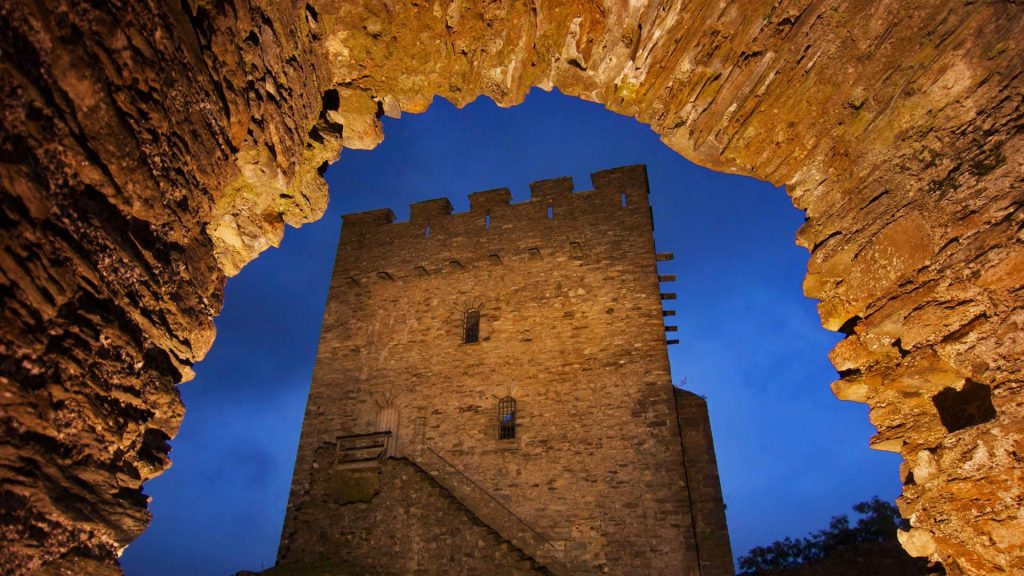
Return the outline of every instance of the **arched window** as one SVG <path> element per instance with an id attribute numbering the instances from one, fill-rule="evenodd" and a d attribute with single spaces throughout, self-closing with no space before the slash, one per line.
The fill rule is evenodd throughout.
<path id="1" fill-rule="evenodd" d="M 499 400 L 498 407 L 499 431 L 499 439 L 503 440 L 510 439 L 514 439 L 516 435 L 516 400 L 509 395 Z"/>
<path id="2" fill-rule="evenodd" d="M 479 341 L 480 317 L 480 311 L 475 309 L 466 312 L 464 319 L 464 343 L 475 343 Z"/>

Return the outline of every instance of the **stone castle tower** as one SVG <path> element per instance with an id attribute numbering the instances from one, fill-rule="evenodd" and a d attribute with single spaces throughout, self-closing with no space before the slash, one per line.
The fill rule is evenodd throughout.
<path id="1" fill-rule="evenodd" d="M 574 193 L 570 177 L 531 183 L 531 201 L 511 205 L 507 188 L 470 194 L 471 211 L 455 215 L 447 198 L 412 204 L 410 222 L 396 223 L 390 209 L 345 215 L 279 552 L 279 566 L 316 564 L 320 574 L 576 574 L 732 576 L 733 566 L 706 405 L 699 396 L 673 388 L 667 351 L 664 300 L 675 296 L 661 292 L 656 262 L 672 256 L 655 252 L 645 166 L 630 166 L 593 173 L 594 191 Z"/>

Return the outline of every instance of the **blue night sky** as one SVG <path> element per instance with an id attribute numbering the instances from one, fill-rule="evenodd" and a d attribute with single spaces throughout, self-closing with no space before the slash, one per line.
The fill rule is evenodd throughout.
<path id="1" fill-rule="evenodd" d="M 804 215 L 793 207 L 783 190 L 753 179 L 716 173 L 694 165 L 666 147 L 647 126 L 580 100 L 534 90 L 523 105 L 506 110 L 483 98 L 460 110 L 438 99 L 427 113 L 384 120 L 385 141 L 372 152 L 346 150 L 326 175 L 332 193 L 327 214 L 318 222 L 287 231 L 281 248 L 268 251 L 228 282 L 216 343 L 207 358 L 197 366 L 197 379 L 180 387 L 188 411 L 178 437 L 172 441 L 174 467 L 145 486 L 154 516 L 151 527 L 125 551 L 122 562 L 128 576 L 196 575 L 227 576 L 239 570 L 269 567 L 274 563 L 342 214 L 387 206 L 405 220 L 410 202 L 447 196 L 458 211 L 468 210 L 468 192 L 508 186 L 515 202 L 528 200 L 529 181 L 571 175 L 578 190 L 590 189 L 590 172 L 639 162 L 648 165 L 658 251 L 674 251 L 677 259 L 660 265 L 661 273 L 674 273 L 679 344 L 670 348 L 674 381 L 708 398 L 734 554 L 745 554 L 752 546 L 826 527 L 829 518 L 876 494 L 891 501 L 899 494 L 898 456 L 867 449 L 871 433 L 866 406 L 836 401 L 827 387 L 837 377 L 826 356 L 841 336 L 821 329 L 813 300 L 802 297 L 801 284 L 809 254 L 793 242 Z"/>

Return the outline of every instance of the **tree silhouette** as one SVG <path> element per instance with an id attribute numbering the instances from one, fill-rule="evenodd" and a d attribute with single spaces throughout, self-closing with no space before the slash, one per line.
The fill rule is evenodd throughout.
<path id="1" fill-rule="evenodd" d="M 764 546 L 753 547 L 746 555 L 739 558 L 740 576 L 756 576 L 764 572 L 791 568 L 822 559 L 841 547 L 872 542 L 895 541 L 898 528 L 908 528 L 906 521 L 902 519 L 896 506 L 875 496 L 871 500 L 854 505 L 852 509 L 861 516 L 853 527 L 846 514 L 832 517 L 828 528 L 813 533 L 803 538 L 785 538 Z"/>

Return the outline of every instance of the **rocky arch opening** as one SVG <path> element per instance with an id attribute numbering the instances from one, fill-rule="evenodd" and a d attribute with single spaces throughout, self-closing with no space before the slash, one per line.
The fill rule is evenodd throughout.
<path id="1" fill-rule="evenodd" d="M 832 385 L 837 397 L 870 405 L 875 447 L 901 453 L 916 482 L 905 487 L 901 505 L 914 527 L 902 540 L 910 552 L 940 558 L 968 574 L 983 574 L 1020 568 L 1020 492 L 999 487 L 1021 486 L 1020 433 L 1005 425 L 1020 414 L 1021 316 L 1020 101 L 1024 18 L 1016 5 L 768 3 L 751 7 L 531 4 L 381 6 L 326 2 L 308 5 L 132 5 L 121 10 L 19 2 L 3 5 L 3 68 L 14 89 L 3 93 L 4 386 L 8 390 L 3 518 L 12 543 L 2 567 L 26 572 L 45 562 L 108 561 L 147 524 L 138 486 L 166 468 L 166 458 L 153 458 L 149 428 L 173 437 L 183 412 L 174 386 L 209 349 L 224 279 L 281 238 L 284 227 L 317 218 L 327 198 L 318 170 L 345 147 L 367 147 L 379 141 L 378 115 L 421 111 L 435 94 L 463 104 L 483 93 L 506 105 L 518 102 L 530 86 L 554 87 L 647 122 L 679 153 L 701 164 L 782 184 L 808 217 L 797 242 L 813 250 L 803 290 L 818 300 L 823 324 L 832 330 L 861 317 L 829 357 L 846 376 Z M 969 379 L 989 387 L 996 418 L 951 432 L 942 424 L 932 396 Z M 323 110 L 321 95 L 337 89 L 338 110 Z M 145 349 L 163 348 L 168 362 L 146 363 Z"/>
<path id="2" fill-rule="evenodd" d="M 348 151 L 325 175 L 332 192 L 331 205 L 322 220 L 287 233 L 280 249 L 266 252 L 229 283 L 217 342 L 182 393 L 190 412 L 174 445 L 175 467 L 145 490 L 152 498 L 153 524 L 121 559 L 128 573 L 151 573 L 154 563 L 172 574 L 198 558 L 228 559 L 218 573 L 271 564 L 284 508 L 311 368 L 341 215 L 390 205 L 404 222 L 409 204 L 445 195 L 458 213 L 469 210 L 468 193 L 508 185 L 515 204 L 529 199 L 528 180 L 572 175 L 577 190 L 590 189 L 590 173 L 611 163 L 647 162 L 654 210 L 657 250 L 675 250 L 677 258 L 660 264 L 664 289 L 678 294 L 678 300 L 665 303 L 680 331 L 668 335 L 682 342 L 669 348 L 677 382 L 687 377 L 686 391 L 709 396 L 736 555 L 773 539 L 818 529 L 833 514 L 877 493 L 893 499 L 898 492 L 896 460 L 868 450 L 865 441 L 873 431 L 857 407 L 835 402 L 826 385 L 836 376 L 825 356 L 838 337 L 819 328 L 813 304 L 798 293 L 808 255 L 790 240 L 803 219 L 778 188 L 746 178 L 713 173 L 689 163 L 664 146 L 646 127 L 587 102 L 534 90 L 520 107 L 502 111 L 486 98 L 459 110 L 439 100 L 425 114 L 384 120 L 385 140 L 373 151 Z M 267 509 L 238 528 L 220 524 L 219 517 L 260 506 Z M 229 546 L 224 539 L 250 533 L 243 547 Z M 262 481 L 254 485 L 260 465 L 269 467 Z M 175 533 L 191 534 L 178 546 Z M 812 470 L 792 464 L 814 461 Z M 225 422 L 222 430 L 212 428 L 211 422 Z"/>

